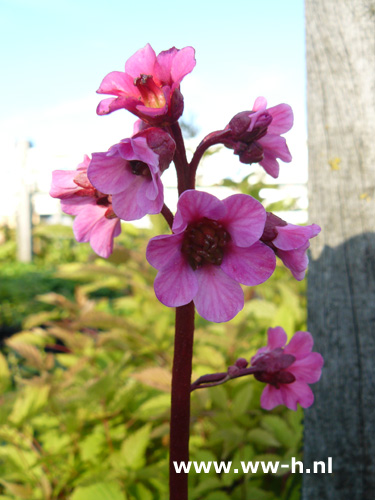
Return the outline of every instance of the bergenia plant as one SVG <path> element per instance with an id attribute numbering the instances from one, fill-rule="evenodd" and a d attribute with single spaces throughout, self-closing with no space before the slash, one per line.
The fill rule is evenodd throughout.
<path id="1" fill-rule="evenodd" d="M 89 242 L 96 253 L 105 259 L 113 251 L 113 240 L 121 231 L 120 219 L 127 221 L 137 220 L 148 214 L 162 214 L 170 227 L 170 234 L 158 235 L 150 240 L 146 254 L 147 261 L 158 271 L 154 285 L 156 296 L 164 306 L 176 308 L 170 431 L 170 500 L 188 500 L 187 474 L 177 473 L 173 463 L 189 462 L 190 395 L 192 391 L 222 384 L 232 379 L 251 375 L 265 386 L 260 402 L 261 407 L 269 411 L 280 404 L 296 411 L 298 403 L 305 409 L 313 404 L 314 397 L 310 385 L 319 380 L 323 364 L 322 355 L 312 352 L 313 340 L 309 332 L 297 331 L 288 344 L 286 332 L 280 327 L 268 329 L 268 345 L 258 350 L 250 360 L 239 358 L 225 372 L 202 375 L 196 382 L 191 382 L 195 308 L 206 321 L 227 322 L 239 314 L 245 304 L 242 286 L 252 286 L 264 283 L 273 274 L 278 257 L 298 281 L 304 278 L 308 262 L 307 251 L 311 239 L 321 231 L 318 225 L 300 226 L 289 224 L 275 214 L 267 212 L 259 201 L 246 194 L 235 194 L 221 200 L 206 192 L 195 189 L 196 172 L 204 153 L 213 145 L 221 144 L 233 150 L 243 164 L 259 164 L 272 177 L 277 178 L 279 174 L 279 160 L 290 162 L 292 158 L 283 135 L 293 126 L 293 112 L 289 105 L 281 104 L 268 108 L 265 97 L 257 97 L 251 111 L 239 111 L 222 130 L 209 133 L 200 143 L 189 163 L 179 122 L 184 104 L 180 83 L 195 67 L 195 51 L 191 46 L 179 50 L 174 47 L 157 55 L 148 43 L 125 63 L 125 72 L 115 71 L 105 76 L 97 93 L 112 95 L 99 103 L 97 113 L 102 116 L 124 108 L 137 116 L 133 136 L 121 140 L 104 152 L 93 152 L 74 171 L 54 171 L 50 195 L 61 199 L 62 211 L 75 217 L 73 228 L 76 239 L 81 242 Z M 173 162 L 177 175 L 178 202 L 175 216 L 165 204 L 162 174 Z"/>

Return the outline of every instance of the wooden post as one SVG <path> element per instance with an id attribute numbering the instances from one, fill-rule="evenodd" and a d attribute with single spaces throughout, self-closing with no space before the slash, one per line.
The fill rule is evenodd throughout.
<path id="1" fill-rule="evenodd" d="M 27 162 L 27 153 L 32 144 L 28 141 L 22 141 L 16 144 L 18 166 L 20 178 L 19 179 L 19 184 L 17 222 L 17 257 L 20 262 L 31 262 L 32 258 L 32 213 L 30 191 L 29 180 L 27 176 L 26 166 Z"/>
<path id="2" fill-rule="evenodd" d="M 375 493 L 375 4 L 374 0 L 306 0 L 307 67 L 308 87 L 309 205 L 310 220 L 322 225 L 322 232 L 312 243 L 308 281 L 308 327 L 316 339 L 315 348 L 326 358 L 321 381 L 314 386 L 316 401 L 314 406 L 305 412 L 304 459 L 305 467 L 311 466 L 311 474 L 304 473 L 302 500 L 373 500 Z M 320 460 L 327 462 L 327 457 L 332 457 L 333 474 L 313 474 L 312 462 Z"/>

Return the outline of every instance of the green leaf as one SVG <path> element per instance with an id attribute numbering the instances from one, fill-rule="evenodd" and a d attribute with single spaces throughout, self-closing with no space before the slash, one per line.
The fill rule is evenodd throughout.
<path id="1" fill-rule="evenodd" d="M 271 431 L 279 442 L 287 448 L 294 447 L 299 440 L 299 436 L 294 432 L 291 429 L 288 425 L 285 420 L 275 415 L 265 415 L 262 420 L 262 425 L 266 430 Z"/>
<path id="2" fill-rule="evenodd" d="M 142 468 L 145 463 L 145 453 L 150 437 L 151 425 L 147 424 L 136 431 L 127 438 L 124 441 L 121 448 L 121 454 L 125 465 L 134 470 Z"/>
<path id="3" fill-rule="evenodd" d="M 149 399 L 139 407 L 136 411 L 136 416 L 142 420 L 149 421 L 147 420 L 159 418 L 162 414 L 163 415 L 169 410 L 170 406 L 170 394 L 161 394 L 156 396 Z"/>
<path id="4" fill-rule="evenodd" d="M 101 482 L 88 486 L 81 486 L 76 489 L 73 494 L 70 498 L 70 500 L 127 500 L 127 496 L 121 489 L 120 485 L 116 482 Z"/>
<path id="5" fill-rule="evenodd" d="M 220 480 L 217 476 L 215 477 L 209 477 L 209 476 L 205 474 L 205 477 L 203 481 L 201 480 L 198 485 L 194 488 L 192 492 L 194 500 L 195 499 L 201 499 L 203 494 L 206 493 L 210 492 L 210 491 L 219 489 L 222 485 Z"/>
<path id="6" fill-rule="evenodd" d="M 0 479 L 0 484 L 1 484 L 11 493 L 18 499 L 30 499 L 33 492 L 33 491 L 30 485 L 25 486 L 20 484 L 15 483 L 11 483 L 7 481 Z"/>
<path id="7" fill-rule="evenodd" d="M 247 435 L 249 442 L 256 444 L 263 448 L 274 447 L 281 447 L 280 443 L 272 434 L 265 430 L 258 428 L 251 430 Z"/>
<path id="8" fill-rule="evenodd" d="M 207 495 L 209 496 L 204 497 L 204 500 L 230 500 L 230 497 L 225 493 L 221 491 L 215 491 L 217 492 L 212 492 Z"/>
<path id="9" fill-rule="evenodd" d="M 95 432 L 93 434 L 89 434 L 80 444 L 81 456 L 82 460 L 85 461 L 95 462 L 98 456 L 103 449 L 104 445 L 106 441 L 104 434 L 105 433 Z"/>
<path id="10" fill-rule="evenodd" d="M 72 440 L 71 436 L 67 434 L 62 433 L 58 430 L 53 430 L 46 432 L 43 436 L 43 447 L 47 453 L 54 454 L 60 453 L 70 444 Z"/>
<path id="11" fill-rule="evenodd" d="M 135 486 L 135 498 L 141 500 L 152 500 L 155 498 L 154 497 L 151 491 L 145 487 L 142 483 L 137 483 Z"/>
<path id="12" fill-rule="evenodd" d="M 247 384 L 241 388 L 235 396 L 232 403 L 232 415 L 237 416 L 244 414 L 249 410 L 250 404 L 252 397 L 253 392 L 251 384 Z"/>
<path id="13" fill-rule="evenodd" d="M 0 394 L 6 391 L 10 385 L 11 382 L 10 373 L 6 359 L 0 351 Z"/>
<path id="14" fill-rule="evenodd" d="M 47 385 L 43 386 L 26 386 L 17 398 L 10 416 L 8 420 L 17 425 L 27 418 L 29 418 L 42 409 L 47 403 L 50 390 L 50 386 Z"/>

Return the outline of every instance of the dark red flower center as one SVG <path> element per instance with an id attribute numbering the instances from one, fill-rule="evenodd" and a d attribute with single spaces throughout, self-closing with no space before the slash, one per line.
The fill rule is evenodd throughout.
<path id="1" fill-rule="evenodd" d="M 149 166 L 144 162 L 137 160 L 133 160 L 129 162 L 131 167 L 132 172 L 134 175 L 143 176 L 149 176 L 150 174 Z"/>
<path id="2" fill-rule="evenodd" d="M 286 371 L 296 360 L 295 356 L 289 354 L 285 354 L 282 348 L 276 348 L 274 350 L 260 354 L 255 361 L 252 362 L 252 366 L 258 369 L 258 371 L 254 373 L 254 377 L 259 381 L 267 383 L 274 386 L 275 388 L 280 389 L 280 385 L 293 383 L 296 379 L 293 373 Z"/>
<path id="3" fill-rule="evenodd" d="M 185 232 L 181 250 L 186 257 L 193 270 L 198 269 L 207 264 L 219 265 L 222 263 L 225 247 L 231 239 L 229 234 L 220 222 L 206 218 L 189 224 Z"/>
<path id="4" fill-rule="evenodd" d="M 165 106 L 166 102 L 164 94 L 160 87 L 156 84 L 154 80 L 152 75 L 141 74 L 140 77 L 134 79 L 134 84 L 138 89 L 141 95 L 143 102 L 147 107 L 154 108 L 161 108 Z"/>

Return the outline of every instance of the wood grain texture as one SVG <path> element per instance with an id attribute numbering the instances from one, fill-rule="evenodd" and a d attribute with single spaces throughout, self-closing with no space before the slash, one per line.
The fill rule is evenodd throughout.
<path id="1" fill-rule="evenodd" d="M 308 280 L 308 327 L 316 340 L 315 349 L 323 354 L 325 362 L 321 381 L 314 387 L 316 401 L 314 406 L 305 412 L 304 460 L 307 467 L 315 460 L 326 460 L 330 455 L 333 459 L 333 474 L 304 474 L 302 500 L 369 500 L 375 498 L 375 191 L 375 0 L 306 0 L 306 39 L 308 90 L 309 200 L 309 218 L 322 227 L 322 233 L 312 242 Z"/>

